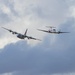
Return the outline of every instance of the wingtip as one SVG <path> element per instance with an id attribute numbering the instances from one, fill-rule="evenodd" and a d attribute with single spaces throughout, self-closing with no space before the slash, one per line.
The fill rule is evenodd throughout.
<path id="1" fill-rule="evenodd" d="M 67 33 L 71 33 L 69 32 L 64 32 Z"/>
<path id="2" fill-rule="evenodd" d="M 3 27 L 2 27 L 0 28 L 7 29 Z"/>
<path id="3" fill-rule="evenodd" d="M 2 26 L 1 28 L 3 28 Z"/>

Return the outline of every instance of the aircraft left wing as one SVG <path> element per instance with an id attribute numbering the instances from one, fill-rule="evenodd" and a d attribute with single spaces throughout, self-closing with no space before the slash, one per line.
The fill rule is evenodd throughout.
<path id="1" fill-rule="evenodd" d="M 71 33 L 69 32 L 60 32 L 59 30 L 58 34 L 63 33 Z"/>
<path id="2" fill-rule="evenodd" d="M 20 34 L 16 32 L 6 28 L 2 27 L 4 29 L 10 31 L 8 32 L 12 32 L 12 34 Z"/>

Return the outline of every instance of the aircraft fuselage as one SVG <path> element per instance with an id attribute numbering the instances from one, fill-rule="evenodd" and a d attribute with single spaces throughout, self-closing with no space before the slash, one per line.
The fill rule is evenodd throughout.
<path id="1" fill-rule="evenodd" d="M 52 33 L 59 34 L 62 32 L 58 31 L 59 32 L 48 31 L 48 33 Z"/>
<path id="2" fill-rule="evenodd" d="M 18 34 L 17 37 L 21 39 L 24 39 L 26 37 L 24 35 L 20 34 Z"/>

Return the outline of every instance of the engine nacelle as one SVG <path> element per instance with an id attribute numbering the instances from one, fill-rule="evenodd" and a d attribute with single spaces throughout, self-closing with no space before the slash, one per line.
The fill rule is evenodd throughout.
<path id="1" fill-rule="evenodd" d="M 9 30 L 9 32 L 12 32 L 12 30 Z"/>
<path id="2" fill-rule="evenodd" d="M 17 32 L 12 32 L 12 34 L 17 34 Z"/>
<path id="3" fill-rule="evenodd" d="M 12 34 L 15 34 L 13 31 Z"/>

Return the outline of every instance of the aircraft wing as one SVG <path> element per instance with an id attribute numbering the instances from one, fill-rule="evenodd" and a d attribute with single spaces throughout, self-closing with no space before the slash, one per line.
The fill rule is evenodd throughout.
<path id="1" fill-rule="evenodd" d="M 18 33 L 9 29 L 2 27 L 4 29 L 10 31 L 8 32 L 12 32 L 12 34 L 18 34 Z"/>
<path id="2" fill-rule="evenodd" d="M 41 40 L 36 38 L 30 37 L 27 36 L 28 39 L 38 40 L 41 41 Z"/>
<path id="3" fill-rule="evenodd" d="M 37 30 L 45 32 L 49 32 L 49 31 L 38 29 Z"/>
<path id="4" fill-rule="evenodd" d="M 59 34 L 62 33 L 70 33 L 68 32 L 58 32 Z"/>

